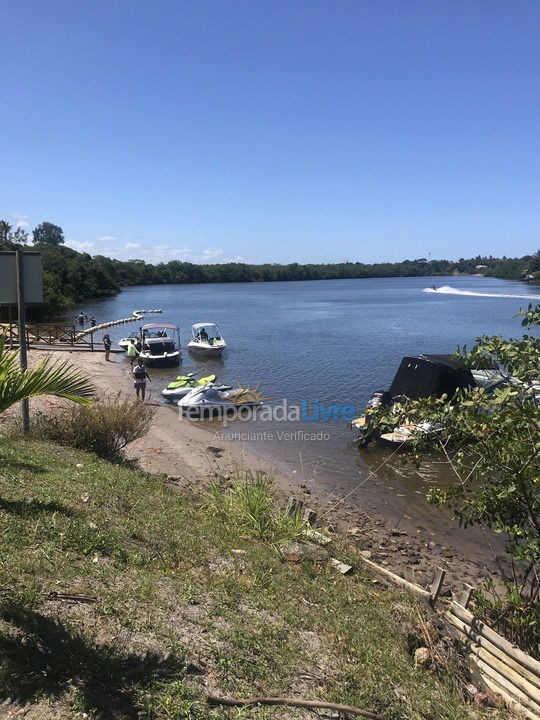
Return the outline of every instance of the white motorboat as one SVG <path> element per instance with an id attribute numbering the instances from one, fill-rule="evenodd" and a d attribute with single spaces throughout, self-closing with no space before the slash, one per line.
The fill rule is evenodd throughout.
<path id="1" fill-rule="evenodd" d="M 181 362 L 180 339 L 180 335 L 178 326 L 171 324 L 163 324 L 153 323 L 142 326 L 141 331 L 142 340 L 139 357 L 143 359 L 144 363 L 150 367 L 164 367 L 177 365 Z"/>
<path id="2" fill-rule="evenodd" d="M 208 357 L 219 357 L 226 347 L 226 343 L 218 326 L 213 323 L 197 323 L 192 326 L 192 339 L 188 344 L 188 350 L 196 355 Z"/>
<path id="3" fill-rule="evenodd" d="M 206 386 L 193 389 L 176 404 L 188 417 L 197 417 L 217 414 L 224 416 L 233 413 L 240 416 L 250 412 L 255 408 L 262 406 L 262 402 L 251 396 L 249 388 L 243 389 L 234 388 L 229 385 L 219 385 L 209 382 Z"/>
<path id="4" fill-rule="evenodd" d="M 132 342 L 136 344 L 140 341 L 140 330 L 135 330 L 128 336 L 120 340 L 118 344 L 122 349 L 126 350 Z"/>

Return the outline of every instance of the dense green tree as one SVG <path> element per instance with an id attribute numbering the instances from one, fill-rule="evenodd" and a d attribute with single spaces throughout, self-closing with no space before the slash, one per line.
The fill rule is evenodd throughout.
<path id="1" fill-rule="evenodd" d="M 0 220 L 0 250 L 14 250 L 29 244 L 28 234 L 24 229 L 25 228 L 17 227 L 14 231 L 11 224 L 4 220 Z"/>
<path id="2" fill-rule="evenodd" d="M 64 236 L 62 228 L 52 223 L 44 221 L 35 228 L 33 233 L 34 239 L 34 243 L 39 244 L 46 244 L 58 246 L 64 244 Z"/>
<path id="3" fill-rule="evenodd" d="M 9 245 L 9 235 L 12 229 L 11 224 L 4 220 L 0 220 L 0 250 L 6 250 L 11 249 Z"/>
<path id="4" fill-rule="evenodd" d="M 536 274 L 540 273 L 540 249 L 532 256 L 529 262 L 527 267 L 528 273 L 532 274 Z"/>

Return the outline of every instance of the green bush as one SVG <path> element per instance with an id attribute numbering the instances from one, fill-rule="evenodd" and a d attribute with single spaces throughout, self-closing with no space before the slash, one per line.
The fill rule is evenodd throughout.
<path id="1" fill-rule="evenodd" d="M 540 603 L 531 599 L 527 588 L 518 588 L 512 583 L 504 583 L 502 588 L 497 586 L 491 581 L 486 581 L 481 589 L 473 592 L 474 606 L 474 614 L 485 621 L 492 627 L 536 659 L 540 659 Z"/>
<path id="2" fill-rule="evenodd" d="M 124 450 L 127 445 L 147 433 L 155 413 L 152 407 L 118 395 L 114 397 L 101 400 L 89 407 L 74 406 L 58 414 L 37 414 L 32 425 L 32 434 L 37 437 L 92 452 L 101 457 L 114 462 L 121 462 L 124 458 Z"/>
<path id="3" fill-rule="evenodd" d="M 205 494 L 205 502 L 208 510 L 234 527 L 241 533 L 277 544 L 301 537 L 307 529 L 307 524 L 299 514 L 275 509 L 273 494 L 274 480 L 263 473 L 236 473 L 228 487 L 219 482 L 211 482 Z"/>

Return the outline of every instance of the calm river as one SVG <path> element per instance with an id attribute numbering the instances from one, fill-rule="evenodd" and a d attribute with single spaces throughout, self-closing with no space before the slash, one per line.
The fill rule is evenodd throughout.
<path id="1" fill-rule="evenodd" d="M 115 298 L 87 303 L 81 310 L 101 322 L 128 316 L 135 309 L 162 308 L 162 316 L 148 316 L 147 322 L 159 320 L 179 324 L 184 354 L 182 370 L 204 374 L 215 373 L 225 383 L 261 384 L 265 394 L 274 405 L 286 398 L 289 404 L 302 404 L 312 416 L 315 405 L 351 405 L 360 412 L 373 390 L 388 388 L 402 356 L 423 353 L 453 353 L 457 344 L 470 343 L 481 334 L 519 335 L 521 328 L 514 315 L 535 294 L 535 288 L 516 282 L 479 277 L 450 277 L 446 278 L 401 278 L 265 283 L 148 286 L 127 288 Z M 397 455 L 388 459 L 392 450 L 374 445 L 360 452 L 353 444 L 354 435 L 345 422 L 258 422 L 232 423 L 224 432 L 244 434 L 244 444 L 307 485 L 340 497 L 362 483 L 348 500 L 369 512 L 378 511 L 401 527 L 433 525 L 433 512 L 422 496 L 431 483 L 448 481 L 444 465 L 426 461 L 418 472 L 404 466 Z M 220 326 L 228 346 L 221 361 L 193 359 L 184 348 L 189 340 L 191 323 L 213 321 Z M 153 371 L 153 392 L 154 398 L 177 370 Z M 113 342 L 137 328 L 135 322 L 112 330 Z M 454 534 L 448 520 L 439 515 L 436 528 L 443 534 Z M 442 292 L 425 292 L 435 283 Z M 306 438 L 302 433 L 319 434 L 319 439 Z M 220 445 L 218 436 L 210 444 Z"/>

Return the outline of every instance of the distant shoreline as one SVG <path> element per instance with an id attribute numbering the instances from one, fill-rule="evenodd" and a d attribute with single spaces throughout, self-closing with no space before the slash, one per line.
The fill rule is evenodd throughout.
<path id="1" fill-rule="evenodd" d="M 122 260 L 104 256 L 92 256 L 62 245 L 43 242 L 26 247 L 41 252 L 44 275 L 44 304 L 40 310 L 33 310 L 31 314 L 35 318 L 62 310 L 68 310 L 87 300 L 115 296 L 125 287 L 157 285 L 274 282 L 415 277 L 485 276 L 520 281 L 536 261 L 531 255 L 518 258 L 499 258 L 479 256 L 456 260 L 421 258 L 396 262 L 365 263 L 361 262 L 305 263 L 265 263 L 227 262 L 198 264 L 177 260 L 152 264 L 140 259 Z"/>

